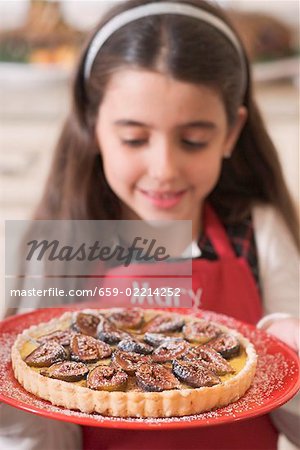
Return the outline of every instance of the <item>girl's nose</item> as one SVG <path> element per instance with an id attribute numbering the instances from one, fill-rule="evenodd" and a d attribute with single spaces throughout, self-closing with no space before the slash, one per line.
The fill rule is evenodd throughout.
<path id="1" fill-rule="evenodd" d="M 169 182 L 178 177 L 180 167 L 178 151 L 175 145 L 171 143 L 164 142 L 163 144 L 157 145 L 149 151 L 148 171 L 151 178 L 155 179 L 160 181 Z"/>

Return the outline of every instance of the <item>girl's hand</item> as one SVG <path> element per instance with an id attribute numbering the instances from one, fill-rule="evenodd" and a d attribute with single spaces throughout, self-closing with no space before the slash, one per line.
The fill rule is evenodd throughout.
<path id="1" fill-rule="evenodd" d="M 292 348 L 294 350 L 299 353 L 299 348 L 300 326 L 300 320 L 296 318 L 286 318 L 282 319 L 276 320 L 269 325 L 265 330 L 266 331 L 282 341 Z"/>

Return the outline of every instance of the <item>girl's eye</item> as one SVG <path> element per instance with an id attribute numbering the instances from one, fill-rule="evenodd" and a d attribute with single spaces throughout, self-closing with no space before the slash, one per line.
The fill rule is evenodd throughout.
<path id="1" fill-rule="evenodd" d="M 192 149 L 200 149 L 205 148 L 208 144 L 205 142 L 190 141 L 188 140 L 183 139 L 182 142 L 185 147 Z"/>
<path id="2" fill-rule="evenodd" d="M 205 142 L 191 141 L 183 139 L 182 144 L 187 148 L 196 150 L 204 148 L 207 146 L 207 143 Z M 148 140 L 144 139 L 136 139 L 134 140 L 124 140 L 123 139 L 122 144 L 130 147 L 140 147 L 146 144 Z"/>
<path id="3" fill-rule="evenodd" d="M 134 147 L 138 147 L 144 145 L 146 142 L 146 140 L 141 139 L 139 139 L 134 140 L 123 140 L 122 143 L 127 146 Z"/>

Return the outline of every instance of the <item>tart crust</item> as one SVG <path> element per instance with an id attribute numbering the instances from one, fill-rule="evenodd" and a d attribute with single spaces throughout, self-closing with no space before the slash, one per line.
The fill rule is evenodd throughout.
<path id="1" fill-rule="evenodd" d="M 112 392 L 93 390 L 76 383 L 63 381 L 46 377 L 34 370 L 23 361 L 21 351 L 25 344 L 32 342 L 34 338 L 58 329 L 64 324 L 71 323 L 73 312 L 66 312 L 62 316 L 29 328 L 25 330 L 17 338 L 12 348 L 12 364 L 15 377 L 26 390 L 40 398 L 48 401 L 57 406 L 61 406 L 73 410 L 77 410 L 87 413 L 98 413 L 102 415 L 118 417 L 136 417 L 153 418 L 191 415 L 218 408 L 236 401 L 243 396 L 250 386 L 255 374 L 257 359 L 257 355 L 253 345 L 241 334 L 220 324 L 215 324 L 225 332 L 229 332 L 237 337 L 246 352 L 246 360 L 244 365 L 238 373 L 222 382 L 211 387 L 189 388 L 166 390 L 161 392 L 119 391 Z M 106 313 L 110 310 L 83 310 L 83 312 L 98 313 Z M 182 315 L 186 322 L 190 320 L 198 320 L 193 316 Z M 158 311 L 145 310 L 145 314 L 155 315 Z"/>

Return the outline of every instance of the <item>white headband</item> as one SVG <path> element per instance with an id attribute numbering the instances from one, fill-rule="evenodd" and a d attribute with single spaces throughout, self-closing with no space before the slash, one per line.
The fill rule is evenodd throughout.
<path id="1" fill-rule="evenodd" d="M 244 75 L 244 87 L 246 84 L 246 72 L 247 74 L 245 59 L 240 43 L 230 28 L 220 19 L 210 13 L 199 8 L 185 3 L 165 2 L 159 3 L 151 3 L 135 7 L 123 12 L 109 20 L 95 35 L 91 43 L 86 56 L 84 70 L 84 77 L 86 81 L 89 78 L 94 61 L 98 53 L 102 46 L 113 33 L 122 27 L 138 19 L 148 16 L 166 14 L 176 14 L 196 18 L 205 22 L 211 25 L 225 35 L 230 42 L 232 43 L 239 55 Z"/>

